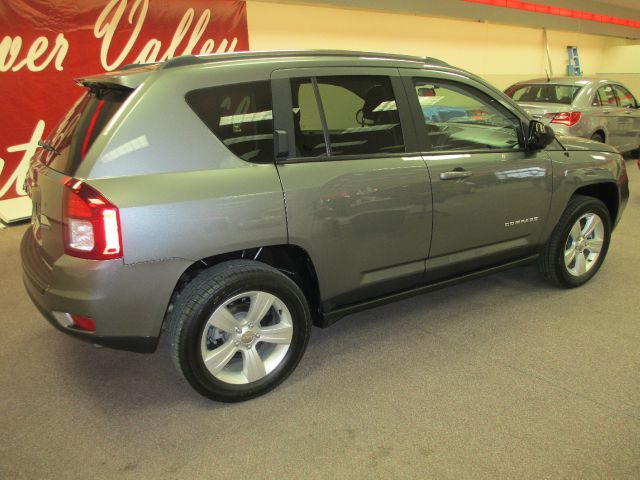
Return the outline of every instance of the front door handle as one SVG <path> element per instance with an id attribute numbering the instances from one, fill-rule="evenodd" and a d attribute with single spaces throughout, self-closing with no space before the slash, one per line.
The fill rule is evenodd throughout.
<path id="1" fill-rule="evenodd" d="M 453 171 L 444 172 L 440 173 L 440 180 L 452 180 L 465 178 L 470 177 L 473 173 L 469 171 L 461 169 L 459 170 L 457 169 Z"/>

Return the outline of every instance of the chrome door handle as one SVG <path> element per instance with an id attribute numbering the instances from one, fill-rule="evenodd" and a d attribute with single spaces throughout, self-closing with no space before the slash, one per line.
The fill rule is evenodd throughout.
<path id="1" fill-rule="evenodd" d="M 469 177 L 473 174 L 471 171 L 461 170 L 453 170 L 455 171 L 444 172 L 440 173 L 440 179 L 443 180 L 449 180 L 465 178 Z"/>

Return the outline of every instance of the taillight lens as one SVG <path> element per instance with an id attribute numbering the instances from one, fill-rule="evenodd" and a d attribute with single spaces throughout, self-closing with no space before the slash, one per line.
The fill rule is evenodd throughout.
<path id="1" fill-rule="evenodd" d="M 70 316 L 73 322 L 72 327 L 77 329 L 86 331 L 91 332 L 95 332 L 95 321 L 91 318 L 75 314 L 71 314 Z"/>
<path id="2" fill-rule="evenodd" d="M 64 245 L 65 253 L 77 257 L 96 260 L 114 259 L 122 257 L 122 247 L 121 228 L 118 208 L 110 202 L 96 190 L 79 180 L 71 179 L 65 183 L 63 214 Z"/>
<path id="3" fill-rule="evenodd" d="M 560 113 L 551 114 L 549 115 L 553 115 L 553 120 L 552 118 L 551 123 L 560 124 L 568 126 L 572 126 L 576 124 L 580 120 L 581 116 L 581 112 L 558 112 Z"/>

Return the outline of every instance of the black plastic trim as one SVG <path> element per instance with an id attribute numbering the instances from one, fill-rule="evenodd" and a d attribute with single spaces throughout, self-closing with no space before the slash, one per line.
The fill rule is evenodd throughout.
<path id="1" fill-rule="evenodd" d="M 411 157 L 423 155 L 423 154 L 419 152 L 409 153 L 405 152 L 401 153 L 394 153 L 396 152 L 387 154 L 383 153 L 370 154 L 352 155 L 338 155 L 326 156 L 326 155 L 314 157 L 299 157 L 281 158 L 277 159 L 277 163 L 281 164 L 296 163 L 304 163 L 321 162 L 336 161 L 359 160 L 369 160 L 377 158 L 392 158 Z"/>
<path id="2" fill-rule="evenodd" d="M 448 279 L 391 294 L 333 310 L 323 314 L 318 326 L 325 328 L 340 320 L 344 316 L 404 299 L 443 288 L 477 278 L 533 262 L 539 257 L 539 253 L 524 258 Z"/>

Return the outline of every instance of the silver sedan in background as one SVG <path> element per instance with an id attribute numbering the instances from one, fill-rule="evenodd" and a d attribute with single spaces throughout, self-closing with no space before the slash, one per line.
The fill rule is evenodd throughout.
<path id="1" fill-rule="evenodd" d="M 617 82 L 602 79 L 579 77 L 559 77 L 550 79 L 536 79 L 515 83 L 504 92 L 528 112 L 531 117 L 552 127 L 558 134 L 589 138 L 601 142 L 605 142 L 618 148 L 620 152 L 638 151 L 640 144 L 640 106 L 627 87 Z"/>

